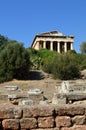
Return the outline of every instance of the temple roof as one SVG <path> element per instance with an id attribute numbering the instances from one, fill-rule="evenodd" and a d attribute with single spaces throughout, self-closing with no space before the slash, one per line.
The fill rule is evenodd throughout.
<path id="1" fill-rule="evenodd" d="M 63 34 L 57 31 L 49 31 L 51 32 L 40 33 L 42 34 L 37 34 L 37 36 L 65 36 Z"/>

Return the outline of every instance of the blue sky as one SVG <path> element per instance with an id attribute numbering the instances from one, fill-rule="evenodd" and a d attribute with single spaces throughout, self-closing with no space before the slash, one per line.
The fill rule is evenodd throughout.
<path id="1" fill-rule="evenodd" d="M 5 36 L 13 40 L 16 40 L 23 43 L 25 47 L 30 47 L 31 44 L 35 35 L 39 33 L 41 33 L 49 31 L 56 30 L 63 33 L 65 35 L 74 35 L 75 37 L 74 43 L 74 47 L 77 52 L 81 52 L 79 51 L 80 47 L 80 44 L 84 41 L 86 41 L 86 0 L 0 0 L 0 34 Z"/>

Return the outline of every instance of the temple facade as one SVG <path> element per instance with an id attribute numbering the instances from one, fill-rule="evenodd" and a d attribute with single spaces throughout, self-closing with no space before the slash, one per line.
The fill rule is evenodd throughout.
<path id="1" fill-rule="evenodd" d="M 59 32 L 55 31 L 50 31 L 52 32 L 41 33 L 43 34 L 37 34 L 34 39 L 32 43 L 31 47 L 37 50 L 43 49 L 47 49 L 53 51 L 57 51 L 58 53 L 67 52 L 69 50 L 73 50 L 74 49 L 73 46 L 74 40 L 74 36 L 66 36 Z"/>

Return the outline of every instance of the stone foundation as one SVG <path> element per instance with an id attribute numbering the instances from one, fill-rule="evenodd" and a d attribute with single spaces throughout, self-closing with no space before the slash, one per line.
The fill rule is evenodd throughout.
<path id="1" fill-rule="evenodd" d="M 70 104 L 62 105 L 48 105 L 30 106 L 26 106 L 28 105 L 22 106 L 18 106 L 6 104 L 0 104 L 0 130 L 45 130 L 43 129 L 48 130 L 86 130 L 86 105 L 68 105 Z"/>

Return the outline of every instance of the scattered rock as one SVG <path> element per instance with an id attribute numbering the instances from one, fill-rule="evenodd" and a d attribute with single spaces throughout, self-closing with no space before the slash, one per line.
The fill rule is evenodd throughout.
<path id="1" fill-rule="evenodd" d="M 21 89 L 17 86 L 5 86 L 6 90 L 9 91 L 14 91 L 19 90 Z"/>
<path id="2" fill-rule="evenodd" d="M 28 94 L 31 95 L 39 95 L 43 93 L 43 91 L 40 91 L 42 90 L 35 88 L 37 89 L 29 89 Z"/>
<path id="3" fill-rule="evenodd" d="M 65 95 L 54 93 L 52 100 L 52 104 L 66 104 L 67 103 L 66 99 L 67 100 Z"/>
<path id="4" fill-rule="evenodd" d="M 19 105 L 30 105 L 30 106 L 34 104 L 33 100 L 27 99 L 28 100 L 23 100 L 19 102 Z"/>

